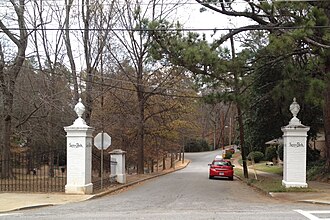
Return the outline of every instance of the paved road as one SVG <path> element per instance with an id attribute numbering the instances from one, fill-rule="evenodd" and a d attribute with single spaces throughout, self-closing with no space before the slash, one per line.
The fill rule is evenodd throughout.
<path id="1" fill-rule="evenodd" d="M 228 219 L 244 219 L 250 220 L 265 219 L 269 220 L 276 219 L 280 220 L 321 219 L 330 218 L 330 207 L 306 204 L 282 202 L 269 197 L 256 191 L 237 180 L 232 181 L 226 180 L 208 180 L 207 164 L 220 152 L 207 152 L 201 153 L 186 154 L 186 157 L 192 161 L 188 167 L 180 171 L 170 174 L 145 182 L 121 192 L 96 199 L 78 203 L 21 211 L 0 215 L 0 219 L 158 219 Z"/>

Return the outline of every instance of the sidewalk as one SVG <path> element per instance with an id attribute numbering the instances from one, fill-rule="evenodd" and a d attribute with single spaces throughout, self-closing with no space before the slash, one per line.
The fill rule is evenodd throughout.
<path id="1" fill-rule="evenodd" d="M 315 204 L 319 204 L 330 205 L 330 183 L 327 183 L 315 181 L 307 181 L 308 186 L 311 191 L 312 192 L 265 192 L 275 199 L 284 200 L 294 202 L 302 202 Z M 257 176 L 260 176 L 273 179 L 276 180 L 282 179 L 282 176 L 277 174 L 269 173 L 264 172 L 256 170 Z M 242 167 L 238 162 L 238 158 L 233 158 L 233 164 L 238 168 L 242 168 Z M 254 173 L 249 172 L 249 176 L 254 176 Z M 236 175 L 236 178 L 240 179 L 240 177 Z M 257 188 L 260 190 L 262 189 Z"/>
<path id="2" fill-rule="evenodd" d="M 127 175 L 127 183 L 111 187 L 102 192 L 96 194 L 88 195 L 73 195 L 62 193 L 26 193 L 22 192 L 20 193 L 10 192 L 0 193 L 0 213 L 2 213 L 30 208 L 35 208 L 39 207 L 57 205 L 75 202 L 79 202 L 95 198 L 118 191 L 147 180 L 163 175 L 174 172 L 184 168 L 191 162 L 186 159 L 184 164 L 180 161 L 176 162 L 175 168 L 168 169 L 163 171 L 156 172 L 151 174 L 135 175 Z"/>

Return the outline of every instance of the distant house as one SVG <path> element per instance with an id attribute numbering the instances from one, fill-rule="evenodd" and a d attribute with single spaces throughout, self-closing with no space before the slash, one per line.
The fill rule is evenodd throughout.
<path id="1" fill-rule="evenodd" d="M 325 156 L 326 151 L 325 136 L 324 132 L 323 131 L 318 133 L 316 138 L 309 141 L 309 145 L 312 149 L 316 149 L 320 151 L 320 154 L 323 159 Z"/>
<path id="2" fill-rule="evenodd" d="M 283 145 L 283 139 L 281 138 L 276 138 L 278 139 L 274 139 L 266 142 L 265 144 L 271 146 L 275 146 L 276 148 L 277 158 L 273 159 L 273 162 L 276 163 L 282 164 L 282 160 L 281 162 L 279 154 L 279 148 L 277 148 L 281 145 Z"/>
<path id="3" fill-rule="evenodd" d="M 276 138 L 278 139 L 274 139 L 269 141 L 264 144 L 274 146 L 278 146 L 282 144 L 283 144 L 283 139 L 281 138 Z"/>

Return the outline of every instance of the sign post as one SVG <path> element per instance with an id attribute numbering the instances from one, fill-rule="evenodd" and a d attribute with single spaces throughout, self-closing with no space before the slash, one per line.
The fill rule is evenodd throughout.
<path id="1" fill-rule="evenodd" d="M 103 164 L 104 150 L 108 148 L 111 144 L 111 137 L 106 133 L 102 131 L 95 136 L 94 140 L 94 144 L 97 148 L 101 150 L 101 184 L 101 190 L 103 187 Z"/>

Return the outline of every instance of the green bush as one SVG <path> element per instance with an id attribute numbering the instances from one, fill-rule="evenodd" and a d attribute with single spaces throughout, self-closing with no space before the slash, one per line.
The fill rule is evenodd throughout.
<path id="1" fill-rule="evenodd" d="M 259 163 L 264 157 L 264 154 L 262 152 L 258 151 L 254 151 L 250 152 L 247 158 L 247 159 L 251 161 L 253 159 L 255 163 Z"/>
<path id="2" fill-rule="evenodd" d="M 265 153 L 265 160 L 270 161 L 271 161 L 275 158 L 276 159 L 277 157 L 276 146 L 270 146 L 266 148 Z"/>
<path id="3" fill-rule="evenodd" d="M 309 147 L 307 147 L 307 166 L 313 163 L 314 162 L 319 161 L 320 159 L 320 151 L 316 149 L 313 149 Z"/>
<path id="4" fill-rule="evenodd" d="M 224 159 L 231 159 L 233 154 L 232 153 L 231 151 L 226 150 L 225 154 Z"/>

